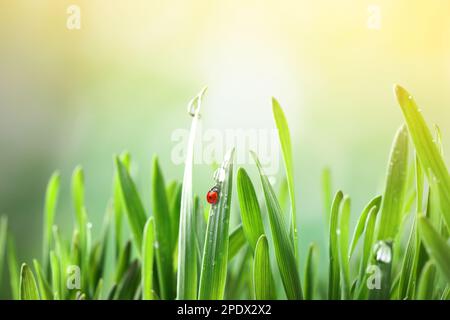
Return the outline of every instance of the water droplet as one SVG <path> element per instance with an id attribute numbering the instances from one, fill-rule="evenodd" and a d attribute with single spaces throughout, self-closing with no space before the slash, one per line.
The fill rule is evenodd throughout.
<path id="1" fill-rule="evenodd" d="M 410 94 L 408 97 L 409 100 L 412 100 L 413 98 Z"/>
<path id="2" fill-rule="evenodd" d="M 159 249 L 159 242 L 157 241 L 154 242 L 154 247 L 155 249 Z"/>
<path id="3" fill-rule="evenodd" d="M 90 229 L 92 229 L 93 226 L 91 222 L 88 222 L 87 224 L 87 228 Z"/>
<path id="4" fill-rule="evenodd" d="M 391 263 L 392 259 L 392 251 L 390 242 L 382 241 L 378 241 L 374 246 L 375 257 L 376 261 L 381 262 L 387 264 L 387 263 Z"/>
<path id="5" fill-rule="evenodd" d="M 269 179 L 269 183 L 272 185 L 275 185 L 276 181 L 276 178 L 273 176 L 271 176 L 267 179 Z"/>
<path id="6" fill-rule="evenodd" d="M 213 177 L 216 182 L 219 183 L 223 182 L 225 179 L 225 170 L 222 168 L 218 168 L 214 173 Z"/>

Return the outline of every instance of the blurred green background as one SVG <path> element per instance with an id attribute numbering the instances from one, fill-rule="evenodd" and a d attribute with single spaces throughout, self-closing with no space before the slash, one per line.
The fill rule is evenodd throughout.
<path id="1" fill-rule="evenodd" d="M 339 187 L 352 196 L 352 212 L 354 219 L 366 202 L 380 190 L 384 181 L 386 163 L 393 135 L 403 121 L 392 91 L 394 82 L 403 85 L 414 94 L 430 123 L 437 123 L 442 127 L 445 151 L 450 148 L 450 18 L 450 2 L 444 0 L 300 1 L 251 0 L 229 1 L 165 0 L 105 1 L 1 0 L 0 5 L 0 213 L 7 214 L 18 243 L 19 255 L 24 262 L 41 255 L 42 212 L 46 182 L 56 168 L 62 173 L 62 192 L 58 207 L 57 220 L 63 230 L 69 230 L 74 219 L 70 198 L 70 174 L 76 165 L 81 164 L 85 170 L 88 212 L 97 231 L 112 191 L 113 154 L 129 149 L 133 157 L 135 174 L 147 208 L 149 208 L 150 161 L 153 154 L 159 155 L 167 179 L 182 179 L 183 166 L 171 162 L 172 134 L 176 129 L 189 127 L 190 119 L 186 112 L 186 104 L 206 84 L 209 88 L 204 105 L 203 126 L 223 131 L 227 129 L 274 129 L 270 98 L 276 96 L 287 114 L 292 135 L 299 210 L 301 248 L 311 241 L 322 243 L 325 236 L 319 177 L 324 166 L 331 167 L 334 191 Z M 197 165 L 195 169 L 195 191 L 202 196 L 212 184 L 210 165 Z M 68 16 L 67 9 L 72 3 L 80 7 L 81 29 L 69 30 L 66 26 Z M 374 4 L 379 10 L 378 28 L 370 28 Z"/>

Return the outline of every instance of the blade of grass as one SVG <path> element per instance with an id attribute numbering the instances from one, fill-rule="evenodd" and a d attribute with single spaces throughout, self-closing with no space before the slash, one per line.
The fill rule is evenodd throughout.
<path id="1" fill-rule="evenodd" d="M 321 182 L 322 190 L 323 204 L 324 212 L 324 216 L 326 223 L 327 224 L 328 224 L 330 220 L 330 216 L 332 201 L 332 192 L 331 173 L 330 169 L 327 167 L 322 170 Z"/>
<path id="2" fill-rule="evenodd" d="M 14 241 L 11 235 L 8 236 L 7 253 L 8 267 L 10 283 L 11 292 L 13 300 L 20 300 L 20 287 L 19 266 L 15 246 Z"/>
<path id="3" fill-rule="evenodd" d="M 302 291 L 300 279 L 298 272 L 294 248 L 292 240 L 289 236 L 287 225 L 284 219 L 285 217 L 281 209 L 273 189 L 267 177 L 264 173 L 261 165 L 256 154 L 252 151 L 252 155 L 258 168 L 266 202 L 267 210 L 271 227 L 272 238 L 274 243 L 275 255 L 285 291 L 288 299 L 302 299 L 303 294 Z"/>
<path id="4" fill-rule="evenodd" d="M 61 266 L 58 257 L 54 251 L 50 251 L 50 261 L 52 280 L 51 282 L 53 295 L 55 300 L 58 300 L 62 298 L 62 294 L 61 290 L 62 286 L 61 281 L 62 278 L 61 273 Z"/>
<path id="5" fill-rule="evenodd" d="M 142 274 L 141 276 L 142 280 L 143 300 L 153 300 L 153 287 L 152 283 L 153 279 L 154 252 L 155 231 L 154 226 L 154 217 L 150 217 L 147 222 L 144 229 L 143 243 L 142 256 L 143 254 L 142 263 Z"/>
<path id="6" fill-rule="evenodd" d="M 145 211 L 136 187 L 129 173 L 125 164 L 116 156 L 115 158 L 115 162 L 125 205 L 128 221 L 131 228 L 132 233 L 134 242 L 136 248 L 139 253 L 142 247 L 142 237 L 145 224 L 147 220 Z"/>
<path id="7" fill-rule="evenodd" d="M 437 267 L 441 272 L 446 279 L 450 282 L 450 246 L 443 237 L 442 238 L 426 217 L 422 216 L 418 218 L 419 232 L 422 240 L 424 243 L 428 253 L 435 263 Z"/>
<path id="8" fill-rule="evenodd" d="M 310 300 L 314 299 L 315 292 L 316 278 L 316 273 L 317 267 L 315 263 L 315 258 L 317 247 L 314 243 L 312 243 L 309 245 L 305 271 L 304 282 L 304 292 L 305 300 Z"/>
<path id="9" fill-rule="evenodd" d="M 157 246 L 155 248 L 156 261 L 158 268 L 158 275 L 161 299 L 165 300 L 174 298 L 173 267 L 172 259 L 173 253 L 173 248 L 171 232 L 171 224 L 168 201 L 166 194 L 164 178 L 156 156 L 153 160 L 152 198 L 153 202 L 153 212 L 155 228 L 155 234 Z"/>
<path id="10" fill-rule="evenodd" d="M 340 191 L 338 191 L 335 196 L 332 204 L 331 209 L 329 228 L 329 280 L 328 295 L 328 299 L 332 300 L 336 300 L 340 298 L 340 277 L 339 254 L 339 246 L 338 237 L 336 231 L 338 228 L 339 214 L 339 210 L 343 197 L 343 193 Z"/>
<path id="11" fill-rule="evenodd" d="M 50 286 L 46 280 L 46 279 L 41 266 L 39 262 L 35 259 L 34 258 L 33 263 L 36 274 L 39 290 L 42 300 L 51 300 L 53 296 Z"/>
<path id="12" fill-rule="evenodd" d="M 414 272 L 414 261 L 416 254 L 416 221 L 414 220 L 409 237 L 401 268 L 398 292 L 398 297 L 400 300 L 407 299 L 411 299 L 412 297 L 408 295 L 408 291 L 411 293 L 412 290 L 408 290 L 408 289 L 415 281 L 416 276 Z"/>
<path id="13" fill-rule="evenodd" d="M 240 224 L 233 230 L 229 236 L 228 261 L 229 260 L 233 259 L 240 250 L 246 243 L 246 238 L 244 233 L 243 226 Z"/>
<path id="14" fill-rule="evenodd" d="M 342 298 L 345 300 L 349 299 L 350 295 L 350 289 L 351 285 L 350 283 L 349 256 L 348 252 L 349 240 L 349 233 L 350 211 L 350 199 L 348 196 L 344 196 L 340 208 L 338 227 L 336 231 L 339 245 L 339 259 L 341 283 Z"/>
<path id="15" fill-rule="evenodd" d="M 131 243 L 132 242 L 128 241 L 121 252 L 119 256 L 119 257 L 115 274 L 115 283 L 119 283 L 127 269 L 128 269 L 131 259 L 131 249 L 132 251 Z"/>
<path id="16" fill-rule="evenodd" d="M 171 233 L 172 239 L 171 243 L 174 248 L 177 246 L 179 222 L 180 215 L 181 197 L 182 187 L 180 183 L 174 181 L 169 183 L 166 189 L 167 198 L 169 203 L 169 211 L 171 223 Z"/>
<path id="17" fill-rule="evenodd" d="M 403 88 L 397 85 L 395 88 L 397 99 L 402 111 L 418 156 L 422 165 L 429 182 L 435 182 L 437 186 L 437 190 L 440 199 L 441 211 L 446 222 L 448 230 L 450 227 L 450 178 L 449 173 L 442 156 L 433 140 L 431 133 L 420 111 L 411 95 Z"/>
<path id="18" fill-rule="evenodd" d="M 124 201 L 117 170 L 114 174 L 114 183 L 113 200 L 114 208 L 115 244 L 115 250 L 116 258 L 118 259 L 121 249 L 123 241 L 122 238 L 123 220 L 123 216 L 125 209 Z M 130 168 L 131 158 L 129 152 L 123 152 L 120 157 L 121 161 L 125 166 L 128 172 L 130 172 Z"/>
<path id="19" fill-rule="evenodd" d="M 255 248 L 255 253 L 253 271 L 253 279 L 255 295 L 255 299 L 260 300 L 271 300 L 275 299 L 275 287 L 272 273 L 270 263 L 269 245 L 266 237 L 263 233 L 260 237 Z"/>
<path id="20" fill-rule="evenodd" d="M 40 300 L 39 294 L 36 282 L 33 274 L 29 267 L 24 263 L 21 268 L 20 277 L 20 288 L 19 295 L 21 300 Z"/>
<path id="21" fill-rule="evenodd" d="M 417 300 L 429 300 L 433 299 L 433 294 L 435 287 L 434 278 L 435 280 L 436 269 L 432 261 L 428 261 L 425 265 L 421 273 L 418 286 L 417 293 Z"/>
<path id="22" fill-rule="evenodd" d="M 284 113 L 280 105 L 276 99 L 272 97 L 273 114 L 277 128 L 284 161 L 286 178 L 287 178 L 289 192 L 291 203 L 291 231 L 292 239 L 294 246 L 294 252 L 297 257 L 297 226 L 295 193 L 292 150 L 289 127 Z"/>
<path id="23" fill-rule="evenodd" d="M 217 181 L 219 190 L 219 198 L 217 203 L 211 206 L 207 227 L 205 244 L 203 253 L 202 264 L 199 287 L 199 299 L 223 299 L 224 295 L 227 269 L 229 240 L 228 235 L 232 189 L 233 162 L 234 160 L 234 148 L 227 153 L 220 169 L 223 173 L 223 181 Z"/>
<path id="24" fill-rule="evenodd" d="M 54 221 L 56 209 L 60 186 L 60 175 L 58 171 L 55 171 L 52 175 L 48 183 L 46 191 L 44 210 L 44 223 L 43 256 L 44 267 L 47 271 L 49 267 L 48 257 L 51 246 L 52 236 L 52 228 L 54 224 Z"/>
<path id="25" fill-rule="evenodd" d="M 134 299 L 140 283 L 140 276 L 141 274 L 139 261 L 136 259 L 129 266 L 119 284 L 115 293 L 115 300 L 130 300 Z"/>
<path id="26" fill-rule="evenodd" d="M 1 288 L 2 281 L 3 269 L 4 265 L 5 255 L 7 243 L 7 220 L 8 222 L 7 216 L 1 216 L 0 219 L 0 286 Z"/>
<path id="27" fill-rule="evenodd" d="M 197 246 L 195 229 L 196 223 L 196 218 L 193 201 L 192 180 L 194 149 L 195 139 L 197 131 L 198 122 L 200 121 L 200 112 L 202 103 L 202 99 L 206 89 L 205 87 L 201 93 L 194 98 L 188 106 L 188 111 L 193 117 L 191 125 L 188 143 L 183 180 L 180 211 L 180 219 L 178 237 L 177 295 L 177 299 L 181 300 L 186 299 L 192 300 L 197 298 L 197 261 L 196 246 Z"/>
<path id="28" fill-rule="evenodd" d="M 239 167 L 237 174 L 237 190 L 241 214 L 243 230 L 248 242 L 253 250 L 254 251 L 256 247 L 256 244 L 262 234 L 264 234 L 264 228 L 258 201 L 254 187 L 245 169 Z"/>
<path id="29" fill-rule="evenodd" d="M 378 227 L 377 238 L 379 240 L 393 240 L 397 234 L 403 213 L 402 212 L 404 201 L 408 164 L 408 133 L 405 126 L 402 126 L 396 133 L 390 155 L 385 188 L 383 195 Z"/>

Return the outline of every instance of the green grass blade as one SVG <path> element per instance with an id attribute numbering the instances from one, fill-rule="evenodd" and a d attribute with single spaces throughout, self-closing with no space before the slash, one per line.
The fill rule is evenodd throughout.
<path id="1" fill-rule="evenodd" d="M 225 287 L 228 257 L 228 252 L 229 240 L 228 235 L 232 189 L 233 162 L 234 160 L 234 148 L 225 157 L 223 164 L 219 170 L 223 171 L 223 181 L 217 181 L 219 189 L 219 198 L 217 204 L 211 206 L 206 233 L 206 237 L 203 254 L 199 288 L 199 299 L 223 299 Z"/>
<path id="2" fill-rule="evenodd" d="M 332 201 L 332 190 L 331 173 L 330 169 L 327 167 L 322 170 L 321 183 L 323 200 L 324 216 L 326 223 L 327 224 L 328 224 L 330 220 L 330 216 Z"/>
<path id="3" fill-rule="evenodd" d="M 20 289 L 19 293 L 21 301 L 22 300 L 40 300 L 40 298 L 36 282 L 33 274 L 29 267 L 24 263 L 21 268 L 20 277 Z"/>
<path id="4" fill-rule="evenodd" d="M 300 278 L 298 272 L 293 243 L 289 235 L 288 229 L 283 212 L 282 212 L 274 191 L 267 177 L 264 173 L 256 154 L 252 152 L 255 161 L 259 171 L 262 185 L 266 202 L 267 210 L 271 227 L 272 238 L 274 243 L 275 255 L 285 291 L 288 299 L 302 299 L 302 292 Z"/>
<path id="5" fill-rule="evenodd" d="M 401 268 L 398 292 L 398 297 L 400 300 L 413 298 L 408 295 L 408 288 L 413 285 L 412 281 L 415 281 L 416 276 L 414 270 L 414 260 L 417 254 L 416 249 L 416 221 L 414 221 L 409 237 Z"/>
<path id="6" fill-rule="evenodd" d="M 426 217 L 422 216 L 418 218 L 419 233 L 424 243 L 428 253 L 435 263 L 437 267 L 441 272 L 446 279 L 450 282 L 450 246 L 445 239 L 441 237 Z"/>
<path id="7" fill-rule="evenodd" d="M 129 266 L 119 284 L 115 293 L 115 300 L 130 300 L 134 299 L 140 284 L 140 276 L 141 274 L 139 261 L 136 259 Z"/>
<path id="8" fill-rule="evenodd" d="M 192 300 L 197 298 L 197 258 L 196 249 L 197 245 L 195 228 L 196 224 L 196 217 L 193 200 L 192 181 L 192 177 L 195 139 L 197 132 L 197 127 L 200 120 L 200 114 L 203 96 L 206 90 L 206 87 L 202 92 L 193 99 L 188 107 L 189 114 L 193 117 L 190 130 L 186 156 L 183 180 L 180 210 L 180 217 L 178 237 L 178 255 L 177 278 L 177 299 L 181 300 L 186 299 Z"/>
<path id="9" fill-rule="evenodd" d="M 152 285 L 153 277 L 154 255 L 154 244 L 155 238 L 154 221 L 154 217 L 150 217 L 147 222 L 144 229 L 143 243 L 142 256 L 143 254 L 142 263 L 142 280 L 143 300 L 153 300 L 153 283 Z"/>
<path id="10" fill-rule="evenodd" d="M 261 235 L 259 239 L 255 248 L 255 253 L 253 271 L 253 279 L 255 295 L 255 299 L 260 300 L 271 300 L 275 299 L 275 286 L 272 273 L 270 264 L 270 260 L 269 247 L 267 239 L 265 235 Z"/>
<path id="11" fill-rule="evenodd" d="M 350 211 L 350 199 L 348 196 L 344 196 L 344 198 L 341 204 L 339 217 L 338 228 L 336 231 L 339 244 L 339 261 L 341 276 L 341 285 L 342 297 L 344 300 L 349 299 L 350 295 L 350 289 L 351 285 L 350 280 L 349 257 L 348 253 L 349 239 L 349 233 Z"/>
<path id="12" fill-rule="evenodd" d="M 314 243 L 310 243 L 308 250 L 308 255 L 307 255 L 305 272 L 304 281 L 304 296 L 305 300 L 310 300 L 314 299 L 315 291 L 317 267 L 315 263 L 315 258 L 317 247 Z"/>
<path id="13" fill-rule="evenodd" d="M 377 239 L 379 240 L 393 240 L 397 234 L 403 213 L 402 210 L 403 209 L 408 169 L 408 133 L 405 126 L 402 126 L 397 132 L 396 136 L 395 136 L 390 156 L 386 182 L 382 202 L 379 220 Z"/>
<path id="14" fill-rule="evenodd" d="M 123 216 L 125 209 L 122 192 L 118 175 L 117 170 L 114 174 L 114 187 L 113 194 L 114 216 L 114 226 L 115 246 L 115 250 L 116 258 L 118 259 L 121 249 L 123 241 L 122 239 L 123 235 Z M 128 171 L 130 173 L 130 168 L 131 158 L 129 152 L 123 152 L 120 158 Z"/>
<path id="15" fill-rule="evenodd" d="M 229 236 L 228 261 L 229 260 L 233 259 L 240 250 L 246 243 L 247 242 L 242 225 L 238 225 L 231 233 Z"/>
<path id="16" fill-rule="evenodd" d="M 428 261 L 425 265 L 420 276 L 418 285 L 417 294 L 417 300 L 428 300 L 433 299 L 433 293 L 435 289 L 435 285 L 434 281 L 436 272 L 436 268 L 432 262 Z"/>
<path id="17" fill-rule="evenodd" d="M 143 232 L 147 219 L 144 207 L 143 206 L 136 187 L 129 173 L 125 164 L 117 157 L 115 157 L 115 161 L 119 179 L 127 214 L 129 224 L 131 228 L 132 233 L 135 246 L 138 252 L 140 252 L 142 245 L 142 238 Z"/>
<path id="18" fill-rule="evenodd" d="M 172 242 L 174 249 L 177 245 L 180 213 L 182 187 L 180 183 L 174 181 L 169 183 L 166 189 L 167 198 L 169 203 L 169 209 L 171 224 L 171 233 L 172 239 L 171 244 Z"/>
<path id="19" fill-rule="evenodd" d="M 102 297 L 104 282 L 102 278 L 100 279 L 99 279 L 98 283 L 94 292 L 92 299 L 95 300 L 102 300 Z"/>
<path id="20" fill-rule="evenodd" d="M 37 260 L 33 259 L 33 264 L 36 274 L 39 290 L 42 300 L 51 300 L 53 296 L 51 288 L 46 279 L 42 268 L 40 264 Z"/>
<path id="21" fill-rule="evenodd" d="M 155 248 L 156 261 L 158 268 L 158 275 L 160 291 L 160 296 L 162 300 L 173 299 L 175 296 L 174 292 L 173 273 L 173 262 L 172 262 L 174 243 L 171 243 L 172 238 L 171 233 L 171 224 L 168 201 L 166 194 L 164 178 L 156 156 L 153 161 L 153 167 L 152 192 L 153 212 L 155 228 L 155 234 L 157 246 Z"/>
<path id="22" fill-rule="evenodd" d="M 132 242 L 128 241 L 121 252 L 119 256 L 119 257 L 115 274 L 115 283 L 119 283 L 129 266 L 131 259 L 131 249 L 132 251 L 131 243 Z"/>
<path id="23" fill-rule="evenodd" d="M 440 200 L 441 210 L 446 222 L 448 228 L 450 229 L 450 178 L 448 170 L 436 144 L 433 139 L 429 129 L 420 111 L 411 95 L 403 88 L 397 85 L 395 88 L 396 95 L 405 119 L 419 159 L 429 182 L 435 182 L 438 188 L 438 192 Z"/>
<path id="24" fill-rule="evenodd" d="M 335 196 L 332 204 L 331 209 L 329 228 L 329 276 L 328 299 L 332 300 L 336 300 L 340 298 L 340 276 L 338 234 L 337 236 L 336 230 L 338 229 L 339 215 L 339 210 L 343 197 L 343 193 L 340 191 L 338 191 Z"/>
<path id="25" fill-rule="evenodd" d="M 254 187 L 245 169 L 239 167 L 237 174 L 237 190 L 244 233 L 253 251 L 255 250 L 257 241 L 262 234 L 264 234 L 264 228 L 260 208 Z"/>
<path id="26" fill-rule="evenodd" d="M 58 300 L 62 298 L 62 289 L 61 278 L 62 280 L 61 271 L 61 265 L 59 260 L 58 257 L 54 251 L 50 251 L 50 258 L 51 274 L 52 282 L 51 280 L 52 290 L 55 299 L 59 299 Z"/>
<path id="27" fill-rule="evenodd" d="M 7 244 L 7 216 L 1 216 L 0 219 L 0 288 L 2 283 L 2 278 L 4 265 L 5 255 Z"/>
<path id="28" fill-rule="evenodd" d="M 52 238 L 52 228 L 54 224 L 54 221 L 56 209 L 60 186 L 60 176 L 59 172 L 54 172 L 51 177 L 48 183 L 46 191 L 44 210 L 44 228 L 43 251 L 43 256 L 44 268 L 47 268 L 48 264 L 48 260 L 49 254 Z"/>
<path id="29" fill-rule="evenodd" d="M 294 251 L 297 257 L 297 225 L 295 193 L 294 182 L 293 162 L 291 141 L 289 127 L 284 113 L 280 105 L 276 99 L 272 97 L 273 114 L 277 128 L 284 161 L 286 178 L 287 178 L 289 192 L 291 203 L 291 231 L 292 239 L 294 246 Z"/>
<path id="30" fill-rule="evenodd" d="M 20 299 L 19 289 L 20 287 L 19 266 L 15 247 L 14 240 L 10 234 L 7 241 L 7 252 L 8 268 L 10 283 L 11 292 L 13 299 L 18 300 Z"/>
<path id="31" fill-rule="evenodd" d="M 363 210 L 358 220 L 352 239 L 350 247 L 349 258 L 351 257 L 355 249 L 357 244 L 363 233 L 369 212 L 375 207 L 377 211 L 380 207 L 382 196 L 377 196 L 371 200 L 366 206 Z"/>

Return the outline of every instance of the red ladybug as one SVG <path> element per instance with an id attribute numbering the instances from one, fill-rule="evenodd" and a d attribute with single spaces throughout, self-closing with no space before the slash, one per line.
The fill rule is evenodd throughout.
<path id="1" fill-rule="evenodd" d="M 219 188 L 216 186 L 215 186 L 209 190 L 206 197 L 208 203 L 212 204 L 213 205 L 217 203 L 219 198 Z"/>

